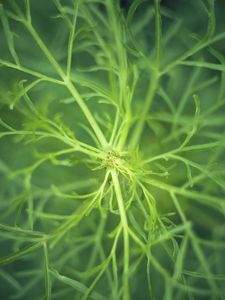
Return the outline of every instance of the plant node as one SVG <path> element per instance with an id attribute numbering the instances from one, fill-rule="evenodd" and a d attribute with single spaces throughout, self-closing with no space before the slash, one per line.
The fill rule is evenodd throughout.
<path id="1" fill-rule="evenodd" d="M 118 169 L 123 165 L 125 160 L 120 153 L 116 152 L 117 151 L 109 150 L 111 151 L 107 151 L 104 163 L 106 167 L 114 169 Z"/>
<path id="2" fill-rule="evenodd" d="M 125 176 L 133 177 L 133 172 L 126 155 L 115 150 L 114 150 L 111 149 L 106 151 L 102 164 L 100 168 L 106 168 L 108 169 L 115 170 Z"/>

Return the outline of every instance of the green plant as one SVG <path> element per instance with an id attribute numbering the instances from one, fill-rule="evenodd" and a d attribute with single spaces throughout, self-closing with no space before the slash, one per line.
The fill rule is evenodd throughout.
<path id="1" fill-rule="evenodd" d="M 224 299 L 225 197 L 224 131 L 225 121 L 225 98 L 224 17 L 221 12 L 225 9 L 223 1 L 174 1 L 169 8 L 159 0 L 151 1 L 134 0 L 130 5 L 124 6 L 115 0 L 55 0 L 25 1 L 8 0 L 0 6 L 1 25 L 0 76 L 1 153 L 0 168 L 0 243 L 0 279 L 2 299 L 145 299 Z"/>

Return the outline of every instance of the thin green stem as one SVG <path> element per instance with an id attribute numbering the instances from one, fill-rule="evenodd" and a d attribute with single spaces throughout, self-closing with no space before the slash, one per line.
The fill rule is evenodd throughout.
<path id="1" fill-rule="evenodd" d="M 48 251 L 47 244 L 45 241 L 43 244 L 44 258 L 45 274 L 45 282 L 46 296 L 46 300 L 51 300 L 51 281 L 49 267 L 49 262 Z"/>
<path id="2" fill-rule="evenodd" d="M 160 4 L 160 2 L 162 0 L 154 0 L 155 6 L 155 39 L 156 61 L 156 65 L 159 69 L 161 58 L 161 23 Z"/>
<path id="3" fill-rule="evenodd" d="M 74 9 L 74 16 L 72 26 L 70 33 L 68 45 L 67 62 L 67 70 L 66 75 L 67 73 L 67 78 L 70 78 L 71 68 L 72 62 L 73 48 L 75 37 L 76 24 L 77 20 L 78 10 L 78 1 Z"/>
<path id="4" fill-rule="evenodd" d="M 32 24 L 31 24 L 27 22 L 24 23 L 27 29 L 30 33 L 36 42 L 37 44 L 40 48 L 49 61 L 63 81 L 64 81 L 65 77 L 65 74 L 63 70 L 47 47 L 38 34 L 32 25 Z"/>
<path id="5" fill-rule="evenodd" d="M 115 116 L 114 125 L 112 131 L 111 137 L 110 138 L 109 145 L 113 145 L 116 134 L 118 130 L 118 128 L 120 117 L 119 110 L 117 107 Z"/>
<path id="6" fill-rule="evenodd" d="M 123 124 L 120 136 L 118 143 L 118 146 L 117 144 L 116 148 L 118 151 L 122 151 L 126 143 L 128 135 L 130 130 L 131 124 L 131 116 L 130 112 L 127 112 L 126 116 L 125 114 L 124 126 Z"/>
<path id="7" fill-rule="evenodd" d="M 111 170 L 111 174 L 114 186 L 116 196 L 118 205 L 123 229 L 124 245 L 124 267 L 123 274 L 124 294 L 123 299 L 126 300 L 130 299 L 129 284 L 129 261 L 130 257 L 129 240 L 128 225 L 126 213 L 124 205 L 124 200 L 122 194 L 120 185 L 118 177 L 116 170 Z"/>
<path id="8" fill-rule="evenodd" d="M 190 49 L 188 50 L 178 58 L 167 66 L 161 73 L 161 75 L 168 73 L 171 70 L 179 64 L 184 61 L 191 56 L 210 45 L 221 40 L 225 38 L 225 32 L 223 32 L 213 37 L 215 38 L 210 39 L 205 42 L 200 42 L 195 45 Z"/>
<path id="9" fill-rule="evenodd" d="M 30 23 L 24 22 L 24 23 L 28 30 L 31 34 L 36 42 L 47 58 L 58 74 L 65 83 L 65 85 L 68 89 L 77 102 L 88 121 L 89 122 L 97 137 L 101 146 L 105 148 L 108 144 L 105 137 L 95 119 L 78 92 L 71 81 L 68 79 L 65 73 L 46 46 L 36 31 Z"/>
<path id="10" fill-rule="evenodd" d="M 86 105 L 78 92 L 74 86 L 71 81 L 67 81 L 66 84 L 67 87 L 70 92 L 77 102 L 87 119 L 95 133 L 97 137 L 99 142 L 103 147 L 103 148 L 107 147 L 108 144 L 105 137 L 97 123 L 94 118 L 92 114 Z"/>
<path id="11" fill-rule="evenodd" d="M 24 67 L 20 65 L 15 64 L 2 59 L 0 59 L 0 65 L 5 66 L 5 67 L 14 69 L 22 72 L 33 76 L 47 82 L 50 82 L 61 85 L 65 85 L 66 84 L 62 81 L 55 78 L 53 78 L 49 76 L 47 76 L 39 72 L 34 71 L 28 68 Z"/>
<path id="12" fill-rule="evenodd" d="M 159 76 L 156 71 L 154 72 L 153 72 L 149 86 L 145 102 L 143 105 L 142 114 L 141 112 L 140 118 L 135 127 L 129 144 L 131 148 L 135 148 L 137 147 L 144 128 L 145 121 L 151 105 L 153 101 L 155 95 L 159 80 Z"/>
<path id="13" fill-rule="evenodd" d="M 207 277 L 206 278 L 208 283 L 212 290 L 217 292 L 218 290 L 218 288 L 216 284 L 213 280 L 210 279 L 211 271 L 207 263 L 207 261 L 205 256 L 194 233 L 191 227 L 187 227 L 186 229 L 189 236 L 191 240 L 193 247 L 198 258 L 205 272 Z M 186 217 L 178 200 L 174 193 L 170 193 L 171 197 L 178 212 L 183 223 L 185 224 L 188 222 Z"/>

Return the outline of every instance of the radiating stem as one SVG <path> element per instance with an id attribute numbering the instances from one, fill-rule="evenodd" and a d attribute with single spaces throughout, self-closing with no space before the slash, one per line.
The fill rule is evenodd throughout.
<path id="1" fill-rule="evenodd" d="M 139 120 L 137 123 L 132 136 L 129 144 L 131 148 L 133 148 L 137 147 L 138 144 L 144 128 L 145 121 L 154 97 L 157 87 L 159 79 L 159 77 L 157 73 L 153 73 L 155 74 L 152 74 L 152 79 L 150 83 L 146 98 L 145 102 L 143 105 L 143 109 Z"/>
<path id="2" fill-rule="evenodd" d="M 129 255 L 130 257 L 129 250 L 129 240 L 128 225 L 126 213 L 124 205 L 124 201 L 121 190 L 120 184 L 118 179 L 118 175 L 116 171 L 117 170 L 112 170 L 111 173 L 115 191 L 117 201 L 119 209 L 121 221 L 123 229 L 124 247 L 124 259 L 123 280 L 124 290 L 123 299 L 126 300 L 130 299 L 129 292 L 129 276 L 128 278 L 129 272 Z"/>
<path id="3" fill-rule="evenodd" d="M 100 128 L 89 109 L 80 95 L 76 89 L 73 84 L 67 77 L 64 71 L 55 59 L 38 34 L 31 24 L 25 22 L 25 24 L 28 30 L 31 34 L 38 45 L 58 74 L 65 83 L 65 85 L 68 89 L 77 102 L 81 109 L 96 135 L 101 145 L 101 146 L 106 147 L 108 143 L 107 142 Z"/>

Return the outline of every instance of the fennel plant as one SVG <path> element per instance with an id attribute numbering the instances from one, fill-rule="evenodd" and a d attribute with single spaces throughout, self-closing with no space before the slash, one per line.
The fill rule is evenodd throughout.
<path id="1" fill-rule="evenodd" d="M 225 133 L 225 52 L 224 2 L 211 0 L 185 1 L 135 0 L 125 4 L 116 0 L 1 0 L 0 55 L 0 209 L 0 299 L 80 299 L 145 300 L 224 299 L 225 263 L 224 257 L 225 245 L 225 163 L 224 159 Z"/>

